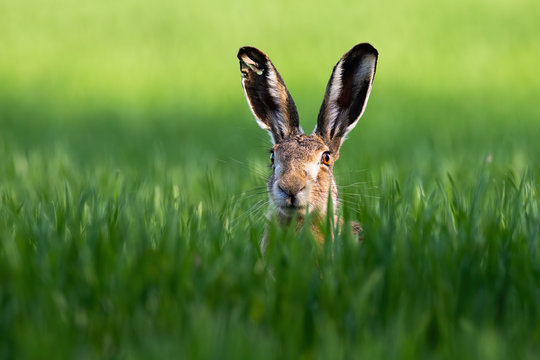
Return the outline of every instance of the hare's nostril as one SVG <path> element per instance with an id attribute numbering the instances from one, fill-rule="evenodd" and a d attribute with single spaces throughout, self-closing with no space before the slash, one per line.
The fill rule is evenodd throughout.
<path id="1" fill-rule="evenodd" d="M 298 194 L 306 188 L 306 186 L 303 186 L 303 187 L 299 189 L 289 188 L 284 188 L 280 185 L 278 183 L 278 189 L 282 192 L 288 196 L 292 198 L 296 197 Z"/>
<path id="2" fill-rule="evenodd" d="M 284 203 L 289 207 L 298 207 L 301 202 L 301 198 L 300 194 L 306 187 L 305 185 L 298 189 L 299 188 L 292 188 L 284 187 L 278 184 L 277 187 L 280 192 L 285 195 Z"/>
<path id="3" fill-rule="evenodd" d="M 278 189 L 282 192 L 287 195 L 289 195 L 289 192 L 282 187 L 278 184 Z"/>

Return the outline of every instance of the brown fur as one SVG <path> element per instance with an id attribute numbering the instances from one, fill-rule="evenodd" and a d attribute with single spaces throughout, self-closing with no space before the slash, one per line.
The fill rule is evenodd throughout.
<path id="1" fill-rule="evenodd" d="M 268 217 L 276 216 L 280 224 L 289 224 L 294 217 L 300 226 L 304 225 L 306 211 L 313 215 L 315 221 L 310 225 L 313 233 L 320 243 L 324 240 L 319 225 L 328 210 L 328 197 L 332 199 L 334 224 L 338 219 L 338 191 L 333 175 L 333 166 L 339 155 L 339 150 L 346 135 L 356 124 L 363 113 L 371 88 L 377 61 L 378 51 L 370 45 L 366 43 L 355 46 L 341 58 L 334 68 L 328 84 L 315 131 L 310 135 L 305 135 L 299 126 L 298 115 L 294 102 L 281 77 L 267 55 L 255 48 L 249 47 L 241 48 L 238 54 L 242 75 L 242 83 L 248 103 L 259 125 L 271 134 L 274 145 L 272 149 L 274 160 L 272 167 L 273 171 L 267 185 L 270 200 L 273 206 L 269 209 Z M 263 254 L 269 241 L 266 233 L 260 246 Z M 353 230 L 360 235 L 361 229 L 359 224 L 353 223 Z"/>
<path id="2" fill-rule="evenodd" d="M 277 208 L 277 217 L 280 223 L 288 223 L 294 215 L 302 223 L 306 209 L 317 218 L 326 215 L 329 193 L 333 203 L 337 205 L 337 187 L 332 173 L 333 161 L 328 165 L 323 164 L 321 160 L 322 154 L 329 149 L 318 135 L 307 136 L 302 134 L 286 140 L 279 144 L 274 145 L 275 162 L 273 166 L 273 172 L 268 182 L 268 192 L 273 204 L 278 204 L 283 201 L 280 195 L 281 191 L 276 186 L 288 193 L 302 194 L 300 201 L 299 208 L 292 211 L 283 211 Z M 334 215 L 337 220 L 337 212 L 334 207 Z"/>

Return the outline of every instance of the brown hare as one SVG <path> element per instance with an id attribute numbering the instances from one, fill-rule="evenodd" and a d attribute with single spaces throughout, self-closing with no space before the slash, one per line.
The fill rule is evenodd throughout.
<path id="1" fill-rule="evenodd" d="M 327 212 L 328 196 L 332 198 L 334 223 L 337 219 L 338 192 L 333 173 L 334 162 L 339 158 L 339 150 L 348 132 L 354 128 L 365 109 L 372 86 L 379 52 L 367 42 L 355 46 L 341 57 L 333 69 L 319 113 L 316 127 L 311 135 L 305 135 L 299 124 L 299 116 L 294 102 L 282 78 L 266 54 L 254 47 L 242 47 L 237 54 L 240 63 L 243 89 L 250 108 L 259 126 L 270 133 L 273 144 L 270 153 L 272 172 L 267 185 L 271 206 L 269 212 L 269 217 L 275 214 L 281 224 L 289 223 L 293 218 L 302 223 L 307 210 L 317 220 L 311 224 L 312 230 L 319 241 L 323 240 L 318 224 Z M 267 234 L 261 242 L 261 250 L 264 255 L 267 244 Z M 356 224 L 355 231 L 361 231 L 360 226 Z"/>

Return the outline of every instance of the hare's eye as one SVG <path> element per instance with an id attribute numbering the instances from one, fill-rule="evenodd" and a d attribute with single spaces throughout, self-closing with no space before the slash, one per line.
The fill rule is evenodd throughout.
<path id="1" fill-rule="evenodd" d="M 330 164 L 330 153 L 328 152 L 324 152 L 322 156 L 322 159 L 321 160 L 323 164 L 328 165 Z"/>
<path id="2" fill-rule="evenodd" d="M 272 166 L 274 163 L 275 158 L 274 151 L 271 151 L 270 154 L 270 159 Z"/>

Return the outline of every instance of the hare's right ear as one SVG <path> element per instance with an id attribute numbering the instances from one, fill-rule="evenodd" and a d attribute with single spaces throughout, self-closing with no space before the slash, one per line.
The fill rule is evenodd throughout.
<path id="1" fill-rule="evenodd" d="M 242 74 L 242 83 L 245 95 L 252 112 L 261 128 L 270 132 L 273 142 L 278 143 L 289 137 L 302 133 L 299 124 L 299 118 L 295 103 L 287 89 L 282 78 L 266 54 L 256 48 L 250 47 L 241 47 L 237 56 L 240 62 L 240 67 Z"/>

